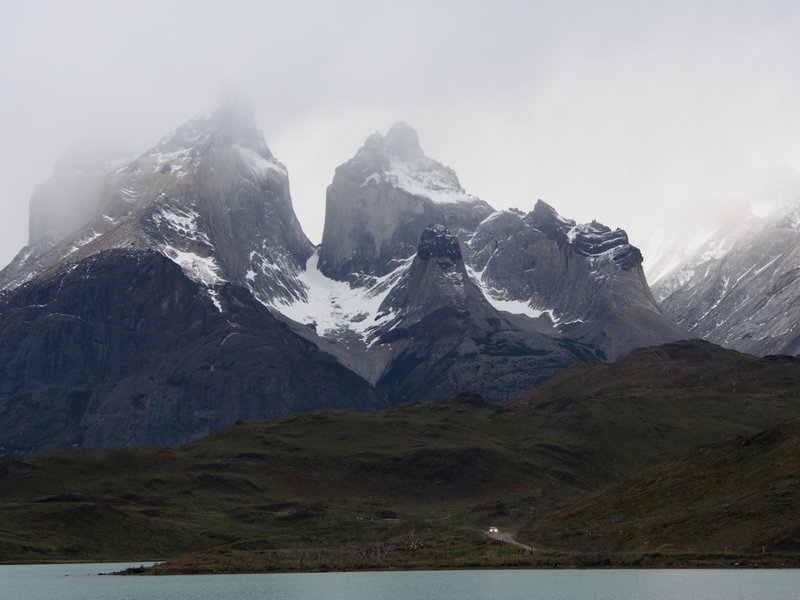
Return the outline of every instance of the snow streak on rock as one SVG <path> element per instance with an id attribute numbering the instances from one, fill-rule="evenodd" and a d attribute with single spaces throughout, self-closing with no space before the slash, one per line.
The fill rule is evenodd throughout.
<path id="1" fill-rule="evenodd" d="M 319 255 L 315 252 L 308 260 L 305 270 L 298 277 L 307 290 L 306 298 L 292 302 L 280 301 L 272 306 L 277 310 L 288 317 L 315 330 L 318 335 L 335 339 L 338 333 L 345 331 L 355 332 L 365 343 L 369 342 L 371 332 L 392 318 L 392 313 L 379 311 L 380 306 L 392 287 L 411 263 L 411 259 L 404 262 L 388 275 L 378 278 L 374 278 L 368 286 L 358 287 L 326 277 L 318 268 Z"/>

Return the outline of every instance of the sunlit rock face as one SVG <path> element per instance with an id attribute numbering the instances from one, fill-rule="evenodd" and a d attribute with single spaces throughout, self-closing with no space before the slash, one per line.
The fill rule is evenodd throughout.
<path id="1" fill-rule="evenodd" d="M 773 214 L 763 217 L 748 215 L 737 225 L 712 237 L 686 262 L 658 282 L 654 289 L 667 315 L 689 330 L 691 334 L 737 350 L 761 355 L 776 354 L 800 355 L 800 204 L 794 201 Z"/>

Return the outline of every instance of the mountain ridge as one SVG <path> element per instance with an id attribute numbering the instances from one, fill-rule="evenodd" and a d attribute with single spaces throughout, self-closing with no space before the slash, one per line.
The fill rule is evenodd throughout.
<path id="1" fill-rule="evenodd" d="M 577 361 L 610 359 L 640 345 L 682 338 L 686 333 L 667 323 L 649 294 L 641 269 L 641 255 L 623 232 L 594 223 L 579 226 L 540 201 L 529 214 L 496 211 L 488 203 L 465 192 L 453 170 L 423 153 L 416 130 L 401 121 L 385 134 L 371 134 L 354 157 L 337 168 L 327 196 L 326 227 L 322 245 L 316 249 L 305 236 L 293 210 L 286 168 L 270 151 L 246 102 L 230 99 L 175 129 L 150 149 L 104 177 L 91 221 L 41 254 L 28 247 L 0 276 L 9 304 L 27 295 L 18 284 L 29 280 L 49 287 L 77 272 L 84 274 L 99 303 L 124 290 L 152 315 L 141 319 L 161 324 L 160 307 L 130 289 L 124 277 L 132 270 L 129 253 L 154 253 L 172 262 L 210 303 L 203 304 L 204 320 L 225 321 L 232 297 L 252 306 L 253 340 L 264 334 L 271 349 L 287 343 L 288 357 L 307 342 L 317 347 L 322 365 L 333 359 L 341 366 L 332 377 L 309 366 L 307 385 L 318 392 L 306 402 L 295 401 L 305 385 L 297 379 L 284 393 L 293 400 L 282 405 L 266 383 L 253 384 L 253 402 L 266 413 L 346 405 L 339 393 L 327 398 L 324 387 L 358 389 L 352 407 L 372 407 L 411 400 L 444 398 L 469 390 L 496 401 L 515 395 Z M 10 327 L 6 348 L 38 345 L 43 353 L 59 351 L 38 335 L 52 335 L 69 350 L 75 362 L 59 363 L 58 376 L 72 381 L 52 396 L 67 427 L 78 427 L 67 416 L 72 394 L 85 390 L 86 364 L 94 348 L 74 346 L 63 329 L 48 333 L 51 314 L 67 314 L 82 323 L 86 314 L 105 314 L 103 307 L 90 308 L 88 299 L 75 294 L 76 306 L 63 306 L 55 293 L 33 312 L 43 328 L 24 331 L 11 309 L 0 310 L 0 327 Z M 174 365 L 154 365 L 155 378 L 174 399 L 207 396 L 198 386 L 203 374 L 168 376 Z M 120 414 L 132 414 L 130 407 L 159 392 L 136 378 L 118 383 Z M 208 351 L 222 340 L 238 339 L 240 331 L 208 329 L 193 340 L 198 351 Z M 153 294 L 159 297 L 191 295 L 185 281 L 173 272 Z M 40 383 L 23 372 L 20 388 L 0 401 L 16 405 Z M 106 325 L 89 319 L 87 326 L 101 348 L 115 339 Z M 228 401 L 241 407 L 224 389 L 214 388 L 224 401 L 207 422 L 220 424 Z M 108 268 L 100 290 L 89 267 L 100 255 Z M 135 327 L 128 331 L 125 343 L 139 343 Z M 158 339 L 148 337 L 153 354 L 159 356 Z M 269 362 L 244 379 L 273 368 Z M 185 361 L 194 361 L 191 348 L 185 347 Z M 107 275 L 117 260 L 118 278 Z M 234 396 L 241 385 L 229 382 Z"/>
<path id="2" fill-rule="evenodd" d="M 710 238 L 695 256 L 655 285 L 654 290 L 667 314 L 694 335 L 736 349 L 761 355 L 785 353 L 796 355 L 800 352 L 800 330 L 797 319 L 800 306 L 796 300 L 800 289 L 800 272 L 798 268 L 800 241 L 800 204 L 794 202 L 786 205 L 780 210 L 762 219 L 749 214 L 733 226 L 722 230 Z"/>

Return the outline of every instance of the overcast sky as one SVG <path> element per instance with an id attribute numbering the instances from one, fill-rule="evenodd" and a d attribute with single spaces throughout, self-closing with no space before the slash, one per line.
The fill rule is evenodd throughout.
<path id="1" fill-rule="evenodd" d="M 214 106 L 222 88 L 235 88 L 256 106 L 258 123 L 274 155 L 288 167 L 295 209 L 308 236 L 317 243 L 321 237 L 325 192 L 336 166 L 350 158 L 368 135 L 403 119 L 416 128 L 426 154 L 454 168 L 466 190 L 496 206 L 529 210 L 540 197 L 566 216 L 582 221 L 594 219 L 627 229 L 632 242 L 646 250 L 654 241 L 653 227 L 692 226 L 738 203 L 767 194 L 800 165 L 800 2 L 550 1 L 297 1 L 36 1 L 0 0 L 0 263 L 6 264 L 27 241 L 27 202 L 36 184 L 48 178 L 58 157 L 79 140 L 90 138 L 121 142 L 135 155 L 184 121 Z"/>

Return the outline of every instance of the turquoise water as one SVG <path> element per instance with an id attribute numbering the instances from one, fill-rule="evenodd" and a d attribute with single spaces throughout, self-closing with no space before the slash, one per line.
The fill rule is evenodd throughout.
<path id="1" fill-rule="evenodd" d="M 760 600 L 765 599 L 800 600 L 800 570 L 522 570 L 389 572 L 133 577 L 98 576 L 98 574 L 137 565 L 124 564 L 44 565 L 0 566 L 0 597 L 4 600 L 218 600 L 492 600 Z"/>

